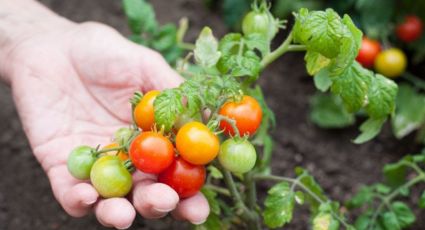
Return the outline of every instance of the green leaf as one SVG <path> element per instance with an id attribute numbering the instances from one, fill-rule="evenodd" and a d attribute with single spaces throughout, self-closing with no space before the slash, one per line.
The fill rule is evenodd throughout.
<path id="1" fill-rule="evenodd" d="M 303 192 L 299 191 L 298 191 L 296 192 L 295 193 L 295 200 L 298 204 L 303 205 L 305 200 L 305 196 Z"/>
<path id="2" fill-rule="evenodd" d="M 295 172 L 299 179 L 301 184 L 311 191 L 314 194 L 323 201 L 327 201 L 328 199 L 324 194 L 323 190 L 319 184 L 315 181 L 314 177 L 310 175 L 307 171 L 300 167 L 295 168 Z M 312 210 L 313 214 L 316 214 L 319 208 L 320 204 L 320 203 L 309 194 L 305 194 L 306 196 L 306 200 L 309 202 L 311 210 Z"/>
<path id="3" fill-rule="evenodd" d="M 210 189 L 208 189 L 204 187 L 204 188 L 201 189 L 201 191 L 207 200 L 210 208 L 211 213 L 218 215 L 220 215 L 221 212 L 219 204 L 217 200 L 217 193 Z"/>
<path id="4" fill-rule="evenodd" d="M 419 207 L 423 209 L 425 208 L 425 191 L 423 191 L 420 197 L 419 202 Z"/>
<path id="5" fill-rule="evenodd" d="M 398 201 L 391 203 L 392 213 L 395 215 L 389 215 L 391 220 L 389 223 L 392 223 L 394 227 L 395 226 L 400 226 L 400 228 L 404 228 L 408 227 L 413 223 L 415 222 L 416 218 L 414 214 L 410 208 L 404 203 L 399 201 Z M 390 227 L 391 225 L 384 224 L 387 226 L 385 227 Z M 394 222 L 394 218 L 395 216 L 395 220 Z"/>
<path id="6" fill-rule="evenodd" d="M 366 212 L 366 213 L 361 214 L 356 220 L 354 225 L 356 230 L 367 230 L 369 226 L 371 223 L 371 214 L 370 212 Z"/>
<path id="7" fill-rule="evenodd" d="M 174 45 L 175 47 L 176 41 L 177 36 L 176 38 L 177 29 L 175 25 L 173 24 L 169 24 L 162 26 L 159 30 L 155 35 L 153 40 L 152 41 L 152 48 L 161 52 L 162 53 L 167 50 L 173 48 Z"/>
<path id="8" fill-rule="evenodd" d="M 307 71 L 310 75 L 318 75 L 319 71 L 330 64 L 331 60 L 325 57 L 319 53 L 317 52 L 308 50 L 305 55 L 304 60 L 306 61 L 306 65 Z M 330 78 L 329 80 L 329 84 L 328 88 L 330 85 Z"/>
<path id="9" fill-rule="evenodd" d="M 346 69 L 342 76 L 332 77 L 333 84 L 331 88 L 333 93 L 340 95 L 343 100 L 346 107 L 349 112 L 353 112 L 358 110 L 368 103 L 367 96 L 371 79 L 372 77 L 371 73 L 363 68 L 356 61 L 350 67 Z"/>
<path id="10" fill-rule="evenodd" d="M 215 179 L 222 179 L 223 177 L 223 175 L 220 170 L 219 170 L 215 167 L 211 165 L 210 164 L 207 168 L 210 176 Z"/>
<path id="11" fill-rule="evenodd" d="M 249 49 L 253 50 L 256 49 L 260 51 L 262 56 L 263 57 L 269 53 L 270 51 L 270 43 L 267 38 L 261 34 L 259 34 L 253 33 L 255 34 L 250 34 L 246 36 L 245 36 L 244 40 L 245 44 L 248 48 Z"/>
<path id="12" fill-rule="evenodd" d="M 289 184 L 286 182 L 282 182 L 275 185 L 268 191 L 268 195 L 265 200 L 265 209 L 263 213 L 264 222 L 268 227 L 273 228 L 281 227 L 288 223 L 292 220 L 292 216 L 295 203 L 295 195 L 293 191 L 291 191 Z"/>
<path id="13" fill-rule="evenodd" d="M 356 208 L 362 207 L 363 205 L 368 204 L 372 202 L 374 197 L 374 193 L 372 188 L 367 186 L 365 186 L 361 188 L 358 193 L 347 202 L 346 206 L 351 209 Z"/>
<path id="14" fill-rule="evenodd" d="M 379 183 L 378 183 L 374 186 L 377 192 L 385 195 L 390 193 L 391 192 L 391 188 L 383 184 Z"/>
<path id="15" fill-rule="evenodd" d="M 399 223 L 396 214 L 393 212 L 386 212 L 382 215 L 383 223 L 386 229 L 397 230 L 401 230 L 402 228 Z"/>
<path id="16" fill-rule="evenodd" d="M 331 87 L 332 83 L 331 79 L 330 79 L 328 70 L 326 68 L 322 68 L 314 77 L 314 81 L 316 88 L 323 92 L 325 92 Z"/>
<path id="17" fill-rule="evenodd" d="M 310 117 L 311 121 L 320 127 L 325 128 L 341 128 L 346 127 L 351 125 L 355 122 L 355 118 L 353 114 L 349 113 L 344 107 L 342 102 L 340 98 L 330 94 L 322 94 L 316 93 L 311 99 L 311 110 Z"/>
<path id="18" fill-rule="evenodd" d="M 219 49 L 222 53 L 224 55 L 238 54 L 239 47 L 242 37 L 243 36 L 239 33 L 231 33 L 227 34 L 220 40 L 219 45 Z"/>
<path id="19" fill-rule="evenodd" d="M 394 135 L 399 139 L 404 137 L 413 131 L 418 129 L 424 124 L 425 120 L 425 95 L 417 93 L 410 85 L 406 84 L 400 84 L 396 100 L 396 109 L 395 114 L 392 118 L 391 122 Z"/>
<path id="20" fill-rule="evenodd" d="M 338 230 L 339 228 L 339 222 L 328 212 L 320 212 L 314 217 L 313 222 L 313 230 Z"/>
<path id="21" fill-rule="evenodd" d="M 182 100 L 182 96 L 178 89 L 166 89 L 161 92 L 157 97 L 154 102 L 154 109 L 155 121 L 159 127 L 164 127 L 165 131 L 169 131 L 172 127 L 178 115 L 184 110 Z"/>
<path id="22" fill-rule="evenodd" d="M 210 67 L 214 66 L 218 61 L 222 53 L 218 51 L 218 43 L 216 39 L 213 35 L 211 29 L 207 27 L 204 27 L 204 28 L 201 32 L 195 44 L 194 54 L 196 62 L 200 65 L 207 68 Z"/>
<path id="23" fill-rule="evenodd" d="M 386 164 L 383 169 L 383 171 L 385 178 L 386 182 L 391 186 L 395 188 L 405 183 L 406 182 L 407 172 L 407 167 L 404 163 L 402 159 L 401 161 L 394 163 L 390 164 Z"/>
<path id="24" fill-rule="evenodd" d="M 144 0 L 123 0 L 123 5 L 124 11 L 127 17 L 129 26 L 133 34 L 139 35 L 143 32 L 147 32 L 151 33 L 154 32 L 157 26 L 157 22 L 155 18 L 155 13 L 153 7 L 148 3 Z"/>
<path id="25" fill-rule="evenodd" d="M 343 32 L 344 27 L 338 14 L 330 8 L 325 11 L 314 11 L 310 12 L 303 7 L 296 16 L 295 24 L 293 28 L 294 38 L 295 41 L 306 45 L 307 50 L 317 52 L 327 58 L 334 58 L 339 54 L 340 36 Z"/>
<path id="26" fill-rule="evenodd" d="M 250 76 L 257 77 L 260 71 L 261 67 L 260 63 L 261 59 L 252 51 L 247 51 L 242 55 L 225 55 L 220 59 L 219 68 L 222 73 L 227 73 L 230 69 L 230 75 L 237 77 Z"/>
<path id="27" fill-rule="evenodd" d="M 361 134 L 356 138 L 353 142 L 357 144 L 361 144 L 368 141 L 372 139 L 379 134 L 383 124 L 385 123 L 386 119 L 387 118 L 380 118 L 378 119 L 370 118 L 364 122 L 360 127 Z"/>
<path id="28" fill-rule="evenodd" d="M 397 92 L 397 86 L 395 82 L 377 73 L 372 79 L 370 88 L 368 94 L 368 103 L 366 107 L 366 110 L 370 117 L 375 118 L 381 118 L 393 113 L 395 108 L 395 100 Z"/>

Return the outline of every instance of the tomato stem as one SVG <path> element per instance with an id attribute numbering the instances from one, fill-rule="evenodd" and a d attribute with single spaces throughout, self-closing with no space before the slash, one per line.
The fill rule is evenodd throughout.
<path id="1" fill-rule="evenodd" d="M 95 151 L 94 153 L 97 158 L 100 154 L 114 151 L 119 151 L 125 149 L 125 146 L 119 146 L 121 147 L 108 148 L 100 150 Z"/>
<path id="2" fill-rule="evenodd" d="M 206 184 L 205 183 L 204 188 L 212 190 L 222 195 L 226 196 L 231 197 L 231 194 L 229 190 L 225 188 L 222 188 L 218 186 L 211 184 Z"/>
<path id="3" fill-rule="evenodd" d="M 234 132 L 235 136 L 240 137 L 240 134 L 238 129 L 236 125 L 236 121 L 235 120 L 230 118 L 226 116 L 221 115 L 217 115 L 217 120 L 218 122 L 223 121 L 221 120 L 228 122 L 226 123 L 230 124 Z"/>

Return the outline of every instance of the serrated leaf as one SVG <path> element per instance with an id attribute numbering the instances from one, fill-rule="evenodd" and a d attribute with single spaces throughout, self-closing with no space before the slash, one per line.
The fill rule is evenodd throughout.
<path id="1" fill-rule="evenodd" d="M 402 228 L 399 223 L 397 219 L 397 217 L 395 213 L 393 212 L 386 212 L 382 215 L 383 223 L 386 229 L 397 230 L 401 230 Z"/>
<path id="2" fill-rule="evenodd" d="M 367 230 L 370 225 L 372 220 L 370 219 L 372 218 L 371 215 L 372 215 L 371 212 L 367 212 L 362 214 L 356 219 L 356 220 L 354 225 L 356 230 Z"/>
<path id="3" fill-rule="evenodd" d="M 322 68 L 314 77 L 314 83 L 317 89 L 318 89 L 322 92 L 325 92 L 331 87 L 332 83 L 331 79 L 330 79 L 328 70 L 326 68 Z"/>
<path id="4" fill-rule="evenodd" d="M 341 128 L 346 127 L 351 125 L 355 122 L 355 118 L 353 114 L 349 113 L 344 107 L 342 102 L 340 98 L 333 95 L 327 94 L 315 94 L 311 99 L 311 108 L 310 117 L 311 121 L 320 127 L 325 128 Z"/>
<path id="5" fill-rule="evenodd" d="M 152 48 L 161 52 L 162 53 L 167 50 L 173 48 L 174 45 L 175 47 L 177 36 L 176 38 L 177 29 L 175 25 L 173 24 L 168 24 L 159 28 L 159 30 L 155 35 L 153 40 L 152 41 Z"/>
<path id="6" fill-rule="evenodd" d="M 220 170 L 219 170 L 215 167 L 211 165 L 209 167 L 208 165 L 208 169 L 207 167 L 210 176 L 215 179 L 222 179 L 223 177 L 223 175 Z"/>
<path id="7" fill-rule="evenodd" d="M 331 78 L 333 82 L 333 84 L 331 88 L 333 93 L 340 95 L 343 100 L 346 107 L 349 112 L 353 112 L 357 111 L 368 103 L 367 96 L 372 76 L 370 72 L 362 68 L 357 62 L 353 62 L 353 63 L 350 67 L 346 69 L 342 76 L 335 77 Z"/>
<path id="8" fill-rule="evenodd" d="M 246 51 L 243 55 L 233 55 L 229 56 L 225 55 L 220 59 L 219 68 L 221 72 L 225 73 L 230 70 L 230 75 L 237 77 L 250 76 L 257 77 L 260 71 L 261 67 L 260 63 L 260 59 L 254 52 L 250 51 Z"/>
<path id="9" fill-rule="evenodd" d="M 256 49 L 260 51 L 262 56 L 263 57 L 269 53 L 270 51 L 270 44 L 268 40 L 264 35 L 255 33 L 254 34 L 250 34 L 244 37 L 244 40 L 245 44 L 248 48 L 249 49 L 253 50 Z"/>
<path id="10" fill-rule="evenodd" d="M 184 109 L 182 101 L 182 96 L 178 90 L 179 89 L 166 89 L 161 92 L 157 97 L 154 102 L 154 110 L 155 120 L 156 124 L 160 127 L 164 127 L 165 131 L 169 131 L 172 127 L 177 117 Z"/>
<path id="11" fill-rule="evenodd" d="M 319 71 L 323 69 L 330 64 L 331 60 L 325 57 L 319 53 L 317 52 L 308 50 L 305 55 L 304 59 L 306 63 L 307 72 L 311 75 L 315 75 L 319 73 Z M 330 78 L 329 81 L 330 83 Z"/>
<path id="12" fill-rule="evenodd" d="M 275 185 L 268 191 L 268 195 L 265 200 L 265 209 L 263 213 L 264 222 L 268 227 L 273 228 L 281 227 L 288 223 L 292 220 L 293 209 L 295 204 L 295 196 L 293 191 L 291 191 L 289 184 L 286 182 L 282 182 Z"/>
<path id="13" fill-rule="evenodd" d="M 410 85 L 404 84 L 400 84 L 396 100 L 396 105 L 397 105 L 395 113 L 391 120 L 393 132 L 395 136 L 399 139 L 404 137 L 413 131 L 418 129 L 422 126 L 425 121 L 425 95 L 417 93 Z"/>
<path id="14" fill-rule="evenodd" d="M 419 202 L 419 207 L 423 209 L 425 208 L 425 191 L 423 191 L 420 197 Z"/>
<path id="15" fill-rule="evenodd" d="M 155 12 L 152 6 L 144 0 L 123 0 L 123 5 L 124 11 L 127 17 L 129 26 L 133 34 L 139 35 L 143 32 L 147 32 L 151 33 L 154 32 L 157 26 L 157 22 L 155 18 Z"/>
<path id="16" fill-rule="evenodd" d="M 214 66 L 218 61 L 222 53 L 218 51 L 218 43 L 216 39 L 213 35 L 211 29 L 207 27 L 204 27 L 204 28 L 201 32 L 195 44 L 194 54 L 196 62 L 200 65 L 207 68 L 210 67 Z"/>
<path id="17" fill-rule="evenodd" d="M 384 223 L 387 228 L 392 229 L 395 227 L 398 227 L 398 229 L 406 228 L 415 222 L 416 218 L 414 214 L 410 208 L 404 203 L 399 201 L 398 201 L 391 203 L 391 212 L 388 212 L 384 214 Z"/>
<path id="18" fill-rule="evenodd" d="M 314 217 L 313 222 L 313 230 L 338 230 L 339 228 L 339 222 L 333 218 L 331 214 L 327 212 L 320 212 Z"/>
<path id="19" fill-rule="evenodd" d="M 352 141 L 357 144 L 361 144 L 368 141 L 372 139 L 379 134 L 383 124 L 384 124 L 386 120 L 386 116 L 385 118 L 373 119 L 375 118 L 370 118 L 363 123 L 360 127 L 361 134 L 356 138 L 356 139 Z"/>
<path id="20" fill-rule="evenodd" d="M 296 167 L 295 172 L 299 178 L 302 174 L 302 178 L 300 178 L 300 183 L 301 183 L 313 193 L 323 201 L 327 201 L 328 199 L 324 194 L 323 190 L 319 184 L 315 181 L 314 177 L 310 175 L 307 171 L 300 167 Z M 309 194 L 305 194 L 306 200 L 309 202 L 311 210 L 312 210 L 313 214 L 316 214 L 320 205 L 320 203 L 310 195 Z"/>
<path id="21" fill-rule="evenodd" d="M 377 73 L 372 79 L 371 84 L 368 95 L 368 103 L 365 109 L 370 117 L 377 118 L 385 117 L 388 115 L 393 113 L 395 106 L 395 100 L 397 92 L 397 86 L 395 82 Z"/>
<path id="22" fill-rule="evenodd" d="M 303 192 L 299 191 L 298 191 L 296 192 L 295 193 L 295 200 L 298 204 L 303 205 L 305 200 L 305 196 Z"/>
<path id="23" fill-rule="evenodd" d="M 210 189 L 204 187 L 204 188 L 201 189 L 202 194 L 204 195 L 208 202 L 210 209 L 211 213 L 218 215 L 220 215 L 221 212 L 219 204 L 217 200 L 217 193 Z"/>
<path id="24" fill-rule="evenodd" d="M 231 33 L 227 34 L 220 40 L 219 45 L 219 49 L 222 53 L 224 55 L 238 54 L 239 47 L 242 37 L 243 36 L 239 33 Z"/>

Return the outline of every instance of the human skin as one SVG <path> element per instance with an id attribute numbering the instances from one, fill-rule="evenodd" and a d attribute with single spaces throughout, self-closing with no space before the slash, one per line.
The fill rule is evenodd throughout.
<path id="1" fill-rule="evenodd" d="M 102 199 L 89 182 L 77 180 L 71 176 L 66 167 L 66 158 L 74 146 L 85 145 L 95 146 L 108 144 L 115 129 L 127 127 L 131 120 L 131 109 L 128 101 L 134 91 L 140 90 L 144 92 L 154 89 L 160 90 L 177 86 L 182 82 L 182 78 L 172 70 L 158 53 L 130 42 L 113 29 L 100 23 L 90 22 L 77 24 L 59 16 L 32 0 L 0 0 L 0 78 L 11 87 L 15 104 L 24 129 L 34 154 L 48 176 L 55 197 L 67 213 L 75 217 L 82 217 L 93 211 L 100 223 L 105 226 L 123 229 L 130 227 L 137 212 L 146 218 L 160 218 L 171 212 L 176 219 L 187 220 L 195 224 L 204 222 L 209 213 L 209 206 L 204 196 L 200 193 L 188 199 L 179 200 L 177 193 L 167 185 L 156 182 L 156 176 L 139 172 L 133 174 L 134 186 L 131 194 L 126 198 L 118 198 Z"/>

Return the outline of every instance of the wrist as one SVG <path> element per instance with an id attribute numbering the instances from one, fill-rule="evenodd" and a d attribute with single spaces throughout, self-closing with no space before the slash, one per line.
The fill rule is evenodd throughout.
<path id="1" fill-rule="evenodd" d="M 14 49 L 24 42 L 26 40 L 60 29 L 62 30 L 74 24 L 74 23 L 54 13 L 36 1 L 34 0 L 5 0 L 0 2 L 0 79 L 9 84 L 13 81 L 12 76 L 10 76 L 10 66 L 12 66 L 11 61 Z"/>

